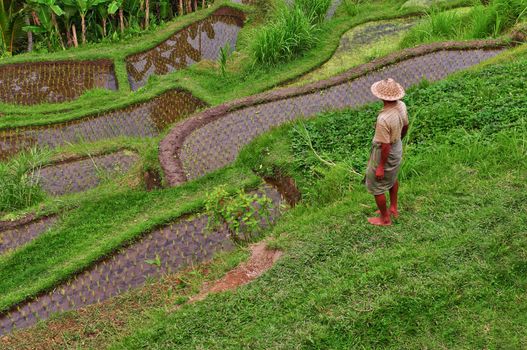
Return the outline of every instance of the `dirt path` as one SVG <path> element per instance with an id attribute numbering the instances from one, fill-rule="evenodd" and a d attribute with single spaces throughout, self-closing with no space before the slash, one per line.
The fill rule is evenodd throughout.
<path id="1" fill-rule="evenodd" d="M 267 248 L 267 241 L 262 241 L 250 246 L 251 255 L 248 261 L 241 264 L 237 267 L 229 272 L 222 278 L 212 283 L 206 283 L 203 287 L 199 294 L 193 297 L 189 300 L 190 303 L 202 300 L 206 298 L 208 294 L 234 290 L 238 287 L 246 284 L 257 278 L 272 267 L 277 260 L 282 256 L 282 252 L 278 250 L 272 250 Z"/>

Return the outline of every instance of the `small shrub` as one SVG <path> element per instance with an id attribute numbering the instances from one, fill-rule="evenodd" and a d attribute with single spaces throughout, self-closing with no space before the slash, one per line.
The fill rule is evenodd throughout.
<path id="1" fill-rule="evenodd" d="M 250 194 L 240 190 L 233 196 L 228 193 L 224 186 L 219 186 L 207 195 L 205 206 L 205 211 L 208 216 L 208 229 L 212 230 L 222 225 L 227 225 L 228 228 L 234 241 L 239 242 L 244 238 L 249 239 L 253 234 L 260 232 L 263 228 L 263 223 L 269 223 L 270 217 L 270 210 L 272 206 L 272 202 L 266 195 Z"/>

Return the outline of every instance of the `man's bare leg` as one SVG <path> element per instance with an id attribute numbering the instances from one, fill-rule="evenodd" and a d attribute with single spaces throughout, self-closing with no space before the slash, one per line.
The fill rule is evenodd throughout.
<path id="1" fill-rule="evenodd" d="M 390 190 L 389 189 L 390 199 L 390 212 L 396 219 L 399 215 L 398 208 L 398 195 L 399 183 L 397 179 L 394 184 Z"/>
<path id="2" fill-rule="evenodd" d="M 399 183 L 400 182 L 396 181 L 393 187 L 389 190 L 390 196 L 390 206 L 389 211 L 392 216 L 396 218 L 398 218 L 399 214 L 398 209 L 398 195 Z M 380 215 L 381 211 L 379 210 L 378 209 L 375 213 Z"/>
<path id="3" fill-rule="evenodd" d="M 386 202 L 386 196 L 383 194 L 379 195 L 374 196 L 375 200 L 380 212 L 380 216 L 378 217 L 374 217 L 368 218 L 368 222 L 371 224 L 375 225 L 386 226 L 391 225 L 390 213 L 387 209 Z"/>

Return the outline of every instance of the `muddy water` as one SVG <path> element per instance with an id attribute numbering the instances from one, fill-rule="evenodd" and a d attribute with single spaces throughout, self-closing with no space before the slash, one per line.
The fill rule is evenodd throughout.
<path id="1" fill-rule="evenodd" d="M 213 15 L 201 21 L 195 22 L 188 27 L 176 33 L 160 45 L 148 51 L 130 56 L 126 60 L 129 81 L 133 91 L 146 84 L 150 75 L 163 75 L 188 66 L 203 59 L 216 60 L 222 47 L 228 43 L 231 48 L 235 48 L 238 33 L 243 25 L 243 19 L 232 10 L 232 15 Z"/>
<path id="2" fill-rule="evenodd" d="M 27 243 L 38 236 L 43 233 L 54 224 L 55 224 L 58 218 L 55 216 L 50 217 L 46 217 L 29 222 L 21 225 L 0 230 L 0 256 L 10 250 L 15 249 L 20 246 Z"/>
<path id="3" fill-rule="evenodd" d="M 48 194 L 53 195 L 62 195 L 70 193 L 82 192 L 99 185 L 104 179 L 117 176 L 127 172 L 138 161 L 138 155 L 126 150 L 103 155 L 84 158 L 56 164 L 52 164 L 41 169 L 36 173 L 37 181 Z"/>
<path id="4" fill-rule="evenodd" d="M 72 100 L 78 97 L 87 90 L 95 88 L 102 88 L 116 90 L 117 86 L 112 62 L 104 60 L 96 61 L 67 61 L 34 63 L 12 64 L 0 66 L 0 102 L 28 105 L 43 103 L 54 103 Z"/>
<path id="5" fill-rule="evenodd" d="M 205 104 L 187 92 L 171 90 L 151 100 L 124 108 L 87 117 L 80 120 L 38 127 L 34 127 L 0 131 L 0 159 L 8 158 L 17 152 L 33 146 L 54 148 L 70 143 L 77 143 L 83 141 L 90 142 L 122 136 L 139 137 L 154 137 L 168 125 L 188 115 Z"/>

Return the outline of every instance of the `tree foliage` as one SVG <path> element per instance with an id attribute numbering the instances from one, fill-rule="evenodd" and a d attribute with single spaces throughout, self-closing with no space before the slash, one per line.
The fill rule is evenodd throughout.
<path id="1" fill-rule="evenodd" d="M 0 0 L 0 56 L 6 56 L 32 50 L 34 40 L 36 49 L 43 51 L 53 51 L 73 47 L 92 42 L 109 41 L 116 41 L 146 30 L 176 16 L 180 16 L 206 6 L 208 1 L 186 0 L 25 0 L 21 1 L 11 0 Z"/>

